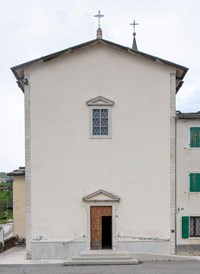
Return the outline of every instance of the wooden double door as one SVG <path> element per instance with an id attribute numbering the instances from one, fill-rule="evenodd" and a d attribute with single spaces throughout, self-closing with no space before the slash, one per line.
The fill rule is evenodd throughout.
<path id="1" fill-rule="evenodd" d="M 90 209 L 90 224 L 91 244 L 91 249 L 93 250 L 106 249 L 112 249 L 112 206 L 91 206 Z"/>

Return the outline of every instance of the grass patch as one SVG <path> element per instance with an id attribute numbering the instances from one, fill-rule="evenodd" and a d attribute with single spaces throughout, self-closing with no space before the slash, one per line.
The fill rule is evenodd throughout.
<path id="1" fill-rule="evenodd" d="M 6 223 L 9 219 L 13 219 L 13 211 L 12 206 L 13 194 L 12 190 L 2 188 L 4 189 L 0 189 L 0 223 Z"/>

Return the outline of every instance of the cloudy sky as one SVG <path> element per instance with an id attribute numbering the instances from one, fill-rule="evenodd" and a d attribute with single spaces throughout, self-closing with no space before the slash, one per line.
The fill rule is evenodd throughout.
<path id="1" fill-rule="evenodd" d="M 132 42 L 132 28 L 129 24 L 135 19 L 139 24 L 136 30 L 138 47 L 140 51 L 186 66 L 190 69 L 185 78 L 185 82 L 177 97 L 177 109 L 183 112 L 195 112 L 200 110 L 200 29 L 200 0 L 194 0 L 118 0 L 0 0 L 0 106 L 0 171 L 10 171 L 24 165 L 24 119 L 23 94 L 16 84 L 15 79 L 10 70 L 11 67 L 34 59 L 92 39 L 96 38 L 97 20 L 92 16 L 100 10 L 105 16 L 102 20 L 103 38 L 131 48 Z"/>

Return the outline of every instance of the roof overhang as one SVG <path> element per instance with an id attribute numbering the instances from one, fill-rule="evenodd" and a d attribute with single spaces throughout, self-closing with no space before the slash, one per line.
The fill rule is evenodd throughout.
<path id="1" fill-rule="evenodd" d="M 7 175 L 12 176 L 25 176 L 25 167 L 18 167 L 20 168 L 12 171 L 13 172 L 7 173 Z"/>
<path id="2" fill-rule="evenodd" d="M 176 113 L 176 118 L 179 119 L 188 119 L 186 120 L 195 119 L 200 119 L 200 112 L 192 113 L 183 113 L 179 111 Z"/>
<path id="3" fill-rule="evenodd" d="M 22 64 L 12 67 L 11 69 L 17 80 L 18 85 L 24 92 L 24 69 L 28 67 L 33 65 L 50 61 L 54 59 L 63 55 L 73 53 L 81 49 L 82 49 L 93 46 L 97 44 L 101 44 L 112 47 L 125 52 L 141 57 L 145 58 L 154 62 L 168 66 L 173 68 L 176 72 L 176 91 L 177 93 L 183 83 L 183 79 L 188 70 L 188 68 L 169 61 L 138 51 L 112 42 L 107 40 L 97 38 L 93 40 L 68 48 L 61 51 L 56 52 L 52 54 L 44 56 Z"/>

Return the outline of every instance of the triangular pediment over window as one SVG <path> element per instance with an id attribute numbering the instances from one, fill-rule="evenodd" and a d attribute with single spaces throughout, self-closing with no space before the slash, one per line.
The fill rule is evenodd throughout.
<path id="1" fill-rule="evenodd" d="M 114 101 L 111 100 L 102 96 L 98 96 L 94 98 L 87 101 L 86 102 L 87 105 L 90 106 L 112 106 L 114 105 Z"/>
<path id="2" fill-rule="evenodd" d="M 119 202 L 120 200 L 120 198 L 112 193 L 108 192 L 104 190 L 101 189 L 88 195 L 84 197 L 83 196 L 83 201 L 88 202 Z"/>

